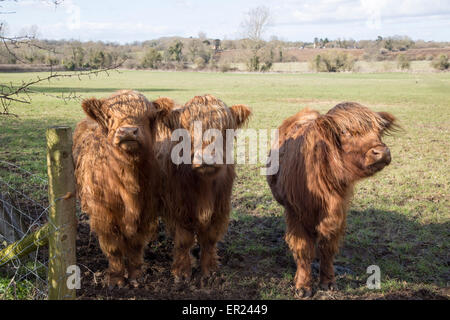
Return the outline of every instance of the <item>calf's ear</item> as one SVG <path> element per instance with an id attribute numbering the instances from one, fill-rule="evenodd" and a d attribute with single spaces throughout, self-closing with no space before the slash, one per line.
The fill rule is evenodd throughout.
<path id="1" fill-rule="evenodd" d="M 396 131 L 400 128 L 398 124 L 397 119 L 391 114 L 387 112 L 378 112 L 378 115 L 381 117 L 382 121 L 382 125 L 383 129 L 382 132 L 385 133 L 390 133 Z"/>
<path id="2" fill-rule="evenodd" d="M 240 104 L 238 105 L 234 105 L 230 108 L 238 127 L 239 128 L 243 126 L 247 123 L 252 112 L 251 111 L 246 105 Z"/>
<path id="3" fill-rule="evenodd" d="M 175 104 L 173 100 L 169 98 L 165 97 L 161 97 L 153 101 L 153 103 L 158 113 L 164 115 L 169 113 L 175 108 Z"/>
<path id="4" fill-rule="evenodd" d="M 162 97 L 157 99 L 152 102 L 156 109 L 156 120 L 161 122 L 171 130 L 175 130 L 175 129 L 179 128 L 179 122 L 180 112 L 177 110 L 175 110 L 175 104 L 173 100 L 166 97 Z"/>
<path id="5" fill-rule="evenodd" d="M 90 98 L 82 101 L 82 107 L 84 111 L 88 116 L 89 117 L 94 120 L 105 129 L 107 129 L 107 116 L 104 111 L 103 102 L 103 100 L 101 100 L 94 98 Z"/>

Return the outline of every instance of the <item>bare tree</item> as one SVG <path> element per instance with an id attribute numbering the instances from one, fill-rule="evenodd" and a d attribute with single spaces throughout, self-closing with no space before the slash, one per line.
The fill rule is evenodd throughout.
<path id="1" fill-rule="evenodd" d="M 264 6 L 260 6 L 249 10 L 246 14 L 246 16 L 241 25 L 244 33 L 244 37 L 254 41 L 261 41 L 265 31 L 270 23 L 272 19 L 272 15 L 270 9 Z"/>
<path id="2" fill-rule="evenodd" d="M 198 34 L 198 38 L 202 41 L 206 40 L 207 36 L 205 32 L 201 31 L 199 31 Z"/>
<path id="3" fill-rule="evenodd" d="M 71 73 L 54 71 L 54 60 L 50 59 L 46 66 L 50 69 L 49 73 L 26 80 L 22 80 L 20 84 L 2 81 L 0 84 L 0 115 L 15 115 L 9 111 L 12 103 L 18 103 L 31 104 L 31 94 L 36 93 L 45 94 L 32 89 L 37 84 L 63 78 L 77 78 L 81 80 L 82 77 L 89 77 L 103 73 L 107 73 L 111 70 L 115 70 L 123 64 L 123 61 L 109 67 L 95 70 L 89 69 Z M 1 52 L 24 66 L 31 63 L 19 53 L 22 48 L 28 48 L 32 50 L 42 50 L 50 55 L 56 53 L 55 48 L 45 45 L 41 42 L 37 41 L 37 27 L 34 26 L 24 34 L 17 36 L 7 36 L 6 27 L 6 23 L 0 21 L 0 49 L 5 49 Z M 61 99 L 65 102 L 71 99 L 81 99 L 74 92 L 67 94 L 54 95 L 53 97 Z M 21 0 L 0 0 L 0 14 L 12 14 L 16 12 L 12 11 L 3 11 L 2 3 L 11 2 L 18 2 Z M 64 0 L 35 0 L 53 4 L 57 6 L 64 2 Z"/>
<path id="4" fill-rule="evenodd" d="M 272 67 L 273 61 L 273 54 L 271 54 L 269 59 L 262 61 L 261 54 L 261 50 L 264 44 L 263 36 L 272 19 L 272 15 L 269 8 L 264 6 L 260 6 L 252 9 L 247 12 L 244 20 L 242 21 L 241 26 L 243 30 L 243 37 L 248 40 L 248 45 L 251 49 L 252 53 L 247 62 L 247 67 L 249 71 L 268 71 Z"/>

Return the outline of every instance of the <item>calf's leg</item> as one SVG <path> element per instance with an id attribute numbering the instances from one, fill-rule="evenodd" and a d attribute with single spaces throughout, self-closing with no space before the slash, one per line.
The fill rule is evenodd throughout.
<path id="1" fill-rule="evenodd" d="M 335 255 L 336 255 L 339 249 L 339 241 L 345 230 L 345 215 L 337 213 L 330 215 L 321 222 L 317 228 L 319 235 L 318 249 L 320 261 L 320 287 L 324 290 L 336 290 L 337 288 L 333 264 Z"/>
<path id="2" fill-rule="evenodd" d="M 98 236 L 101 249 L 106 256 L 108 260 L 109 265 L 108 270 L 108 284 L 113 287 L 117 285 L 119 287 L 124 286 L 125 282 L 125 269 L 123 249 L 123 240 L 119 239 L 118 235 L 104 234 L 100 233 Z"/>
<path id="3" fill-rule="evenodd" d="M 143 272 L 142 267 L 144 263 L 144 250 L 149 241 L 155 240 L 157 233 L 157 228 L 158 226 L 156 218 L 145 220 L 142 223 L 142 229 L 139 229 L 137 233 L 131 238 L 126 239 L 128 244 L 127 251 L 128 263 L 127 267 L 128 273 L 128 279 L 133 286 L 138 286 L 138 282 Z"/>
<path id="4" fill-rule="evenodd" d="M 137 235 L 136 238 L 128 242 L 128 247 L 127 254 L 128 262 L 127 266 L 128 274 L 128 279 L 131 285 L 136 286 L 138 285 L 138 280 L 142 274 L 142 268 L 144 261 L 143 257 L 144 255 L 144 250 L 146 243 L 144 235 Z"/>
<path id="5" fill-rule="evenodd" d="M 301 297 L 307 297 L 312 296 L 312 287 L 311 266 L 315 253 L 315 239 L 296 219 L 292 219 L 291 213 L 287 213 L 287 230 L 285 239 L 293 254 L 293 256 L 297 266 L 296 274 L 294 279 L 297 295 Z"/>
<path id="6" fill-rule="evenodd" d="M 194 243 L 194 233 L 180 226 L 175 226 L 174 243 L 174 247 L 173 252 L 174 260 L 172 266 L 172 273 L 175 278 L 176 283 L 182 279 L 189 280 L 192 272 L 191 267 L 191 261 L 190 250 Z"/>
<path id="7" fill-rule="evenodd" d="M 333 261 L 334 263 L 334 257 L 338 250 L 338 240 L 334 237 L 330 239 L 320 238 L 318 246 L 319 250 L 320 266 L 320 288 L 323 290 L 333 290 L 337 289 L 336 284 L 334 270 Z"/>
<path id="8" fill-rule="evenodd" d="M 226 231 L 229 223 L 230 201 L 231 187 L 224 193 L 220 193 L 219 197 L 215 199 L 215 206 L 210 221 L 200 229 L 197 235 L 198 240 L 201 250 L 200 264 L 203 277 L 207 277 L 218 268 L 217 242 L 222 238 Z"/>
<path id="9" fill-rule="evenodd" d="M 217 269 L 218 265 L 218 260 L 216 244 L 219 240 L 219 236 L 216 229 L 212 228 L 198 233 L 198 240 L 200 245 L 201 251 L 200 263 L 202 275 L 205 276 L 209 276 L 213 271 Z"/>

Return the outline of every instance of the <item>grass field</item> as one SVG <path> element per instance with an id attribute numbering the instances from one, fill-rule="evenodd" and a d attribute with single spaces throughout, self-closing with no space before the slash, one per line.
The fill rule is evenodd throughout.
<path id="1" fill-rule="evenodd" d="M 376 61 L 366 61 L 360 60 L 355 63 L 352 71 L 362 73 L 374 73 L 397 72 L 417 72 L 421 73 L 426 72 L 436 72 L 436 69 L 432 68 L 431 61 L 426 60 L 416 61 L 410 61 L 410 70 L 402 70 L 400 69 L 396 60 Z M 312 72 L 311 63 L 303 61 L 304 62 L 292 62 L 274 63 L 270 71 L 272 72 L 285 73 L 307 73 Z M 231 63 L 229 66 L 243 72 L 247 71 L 247 67 L 245 63 Z"/>
<path id="2" fill-rule="evenodd" d="M 245 103 L 253 109 L 253 117 L 249 124 L 251 128 L 276 128 L 282 120 L 306 106 L 325 112 L 340 101 L 357 101 L 375 110 L 392 112 L 399 120 L 404 130 L 384 140 L 390 146 L 393 157 L 391 165 L 375 176 L 358 184 L 348 217 L 348 226 L 346 236 L 335 262 L 338 273 L 339 292 L 318 292 L 314 298 L 344 299 L 367 298 L 449 298 L 450 268 L 449 246 L 450 242 L 450 131 L 450 73 L 278 74 L 192 73 L 125 71 L 82 80 L 74 79 L 61 80 L 33 88 L 43 93 L 32 95 L 32 105 L 16 105 L 11 108 L 20 118 L 0 118 L 0 159 L 10 161 L 44 177 L 46 173 L 45 142 L 45 128 L 54 125 L 74 125 L 84 117 L 78 101 L 63 102 L 50 96 L 74 91 L 84 97 L 102 97 L 118 89 L 131 88 L 140 91 L 150 99 L 166 95 L 181 103 L 196 95 L 210 93 L 230 104 Z M 222 266 L 215 282 L 205 287 L 192 286 L 179 290 L 170 283 L 169 271 L 170 261 L 167 257 L 171 244 L 167 240 L 152 245 L 146 257 L 153 257 L 162 270 L 153 272 L 151 277 L 159 288 L 149 280 L 148 286 L 138 291 L 124 289 L 114 297 L 135 298 L 207 298 L 292 299 L 293 295 L 292 281 L 295 271 L 295 264 L 283 239 L 285 225 L 282 208 L 273 199 L 264 177 L 260 175 L 257 166 L 240 165 L 232 199 L 232 221 L 219 251 L 222 258 Z M 381 290 L 366 289 L 366 267 L 377 264 L 381 269 Z M 29 73 L 13 74 L 0 73 L 0 82 L 18 82 L 38 75 Z M 96 286 L 89 293 L 79 292 L 80 296 L 87 298 L 110 297 Z M 164 252 L 164 259 L 159 252 Z"/>

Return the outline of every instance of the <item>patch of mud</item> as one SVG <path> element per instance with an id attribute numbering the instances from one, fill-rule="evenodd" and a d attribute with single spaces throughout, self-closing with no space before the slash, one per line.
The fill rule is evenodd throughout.
<path id="1" fill-rule="evenodd" d="M 249 299 L 294 299 L 293 277 L 296 267 L 289 250 L 284 241 L 284 225 L 280 217 L 255 217 L 247 222 L 231 220 L 224 240 L 217 245 L 221 265 L 218 271 L 208 279 L 201 279 L 198 264 L 200 250 L 197 245 L 192 249 L 193 273 L 191 282 L 176 284 L 170 272 L 173 245 L 171 239 L 167 238 L 161 225 L 159 232 L 158 239 L 148 245 L 145 251 L 145 274 L 143 283 L 137 288 L 127 287 L 110 290 L 104 285 L 105 273 L 108 263 L 99 246 L 97 238 L 90 230 L 87 217 L 83 214 L 79 220 L 77 243 L 77 263 L 82 271 L 81 289 L 77 291 L 78 299 L 142 299 L 159 300 L 176 299 L 213 300 L 230 299 L 234 300 Z M 423 290 L 415 291 L 401 290 L 394 293 L 368 293 L 357 295 L 349 295 L 342 291 L 317 291 L 312 299 L 409 299 L 413 300 L 432 299 L 448 299 L 448 294 Z M 346 266 L 335 265 L 336 276 L 338 285 L 349 285 L 355 288 L 361 287 L 364 283 L 348 278 L 355 273 Z M 317 279 L 320 265 L 315 261 L 312 265 L 313 276 Z"/>
<path id="2" fill-rule="evenodd" d="M 231 257 L 225 250 L 223 244 L 219 244 L 219 254 L 222 258 L 220 270 L 208 279 L 201 279 L 198 265 L 199 247 L 195 246 L 192 251 L 193 261 L 193 274 L 190 282 L 175 284 L 170 272 L 173 245 L 171 240 L 166 237 L 161 226 L 157 241 L 149 244 L 145 252 L 145 274 L 143 283 L 137 288 L 125 287 L 120 289 L 116 288 L 111 290 L 104 284 L 105 273 L 108 263 L 100 249 L 97 237 L 90 230 L 87 218 L 83 216 L 80 220 L 78 228 L 77 247 L 77 263 L 82 271 L 81 289 L 76 292 L 80 299 L 208 299 L 216 300 L 225 299 L 253 299 L 258 298 L 258 288 L 254 286 L 236 285 L 237 280 L 224 269 L 236 268 L 235 273 L 246 266 L 240 264 L 244 259 L 238 255 Z"/>

